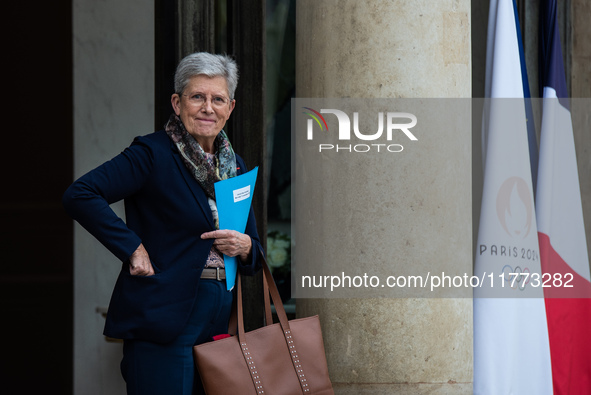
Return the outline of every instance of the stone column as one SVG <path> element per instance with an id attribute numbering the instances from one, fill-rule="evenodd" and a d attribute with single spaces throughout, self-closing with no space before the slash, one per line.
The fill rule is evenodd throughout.
<path id="1" fill-rule="evenodd" d="M 469 98 L 471 94 L 470 22 L 470 0 L 412 0 L 378 1 L 337 0 L 297 1 L 296 60 L 296 96 L 302 98 Z M 330 375 L 337 394 L 393 394 L 450 393 L 470 394 L 472 390 L 472 303 L 471 299 L 393 299 L 327 299 L 297 299 L 297 316 L 320 315 Z M 432 146 L 433 158 L 415 162 L 410 166 L 393 167 L 390 174 L 395 183 L 388 187 L 388 180 L 375 184 L 367 183 L 362 193 L 370 198 L 390 189 L 396 198 L 395 221 L 379 232 L 385 239 L 378 242 L 380 253 L 396 263 L 418 264 L 426 256 L 420 243 L 427 239 L 437 244 L 437 259 L 455 261 L 467 274 L 472 272 L 471 138 L 469 131 L 464 135 L 454 135 L 438 146 Z M 311 229 L 328 245 L 344 231 L 339 218 L 324 218 L 321 229 Z M 452 158 L 460 164 L 452 171 L 438 174 L 449 187 L 436 191 L 426 175 Z M 353 231 L 360 234 L 376 233 L 374 222 L 384 224 L 369 208 Z M 331 179 L 325 188 L 338 188 L 340 173 L 322 174 Z M 421 192 L 420 206 L 413 207 L 409 194 Z M 367 177 L 371 169 L 351 168 L 360 178 Z M 414 209 L 422 211 L 418 217 L 409 215 Z M 365 210 L 361 204 L 354 209 Z"/>
<path id="2" fill-rule="evenodd" d="M 591 105 L 591 42 L 587 39 L 591 34 L 591 26 L 588 22 L 588 18 L 591 14 L 591 4 L 583 0 L 575 0 L 570 3 L 570 23 L 567 28 L 567 47 L 572 50 L 566 54 L 570 62 L 570 81 L 566 81 L 571 88 L 570 95 L 574 101 L 572 110 L 573 124 L 575 125 L 574 134 L 584 219 L 587 239 L 587 245 L 589 256 L 591 257 L 591 163 L 590 157 L 591 149 L 591 119 L 589 115 L 589 109 Z"/>

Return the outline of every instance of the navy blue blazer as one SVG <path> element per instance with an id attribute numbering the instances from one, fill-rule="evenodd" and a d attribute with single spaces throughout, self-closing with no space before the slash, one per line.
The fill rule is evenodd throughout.
<path id="1" fill-rule="evenodd" d="M 201 234 L 215 229 L 212 214 L 204 191 L 186 168 L 175 145 L 163 130 L 136 139 L 122 153 L 76 180 L 64 193 L 63 204 L 68 214 L 77 221 L 122 261 L 122 267 L 111 297 L 104 332 L 106 336 L 123 339 L 140 339 L 164 343 L 171 341 L 181 332 L 188 318 L 197 294 L 201 274 L 214 239 L 201 240 Z M 262 249 L 256 227 L 254 214 L 251 207 L 245 233 L 252 238 L 252 250 L 250 262 L 239 264 L 240 273 L 252 276 L 260 267 L 260 256 Z M 153 276 L 132 276 L 129 271 L 129 258 L 141 243 L 145 246 L 155 271 Z M 117 216 L 108 205 L 124 198 L 126 222 Z M 246 172 L 245 162 L 236 155 L 238 174 Z"/>

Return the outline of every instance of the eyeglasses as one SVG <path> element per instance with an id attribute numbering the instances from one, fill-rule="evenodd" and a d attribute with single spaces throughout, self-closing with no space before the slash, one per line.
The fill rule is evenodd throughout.
<path id="1" fill-rule="evenodd" d="M 188 94 L 182 94 L 183 96 L 187 96 L 190 104 L 199 107 L 203 106 L 208 100 L 211 102 L 212 107 L 221 108 L 229 103 L 229 99 L 222 96 L 216 96 L 208 97 L 207 95 L 200 93 L 195 93 L 190 95 Z"/>

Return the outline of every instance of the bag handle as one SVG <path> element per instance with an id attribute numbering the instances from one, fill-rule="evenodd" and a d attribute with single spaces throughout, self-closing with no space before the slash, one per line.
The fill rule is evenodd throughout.
<path id="1" fill-rule="evenodd" d="M 270 302 L 269 286 L 265 276 L 263 274 L 263 295 L 264 301 L 265 321 L 265 325 L 269 325 L 273 324 L 273 320 Z"/>
<path id="2" fill-rule="evenodd" d="M 278 290 L 275 282 L 269 268 L 265 257 L 262 252 L 261 255 L 263 275 L 264 303 L 266 323 L 265 325 L 269 325 L 273 324 L 271 308 L 270 306 L 269 293 L 273 302 L 273 303 L 282 328 L 284 332 L 290 330 L 288 319 Z M 241 278 L 240 273 L 238 270 L 237 285 L 237 295 L 236 299 L 237 311 L 238 336 L 244 338 L 244 325 L 243 314 Z"/>
<path id="3" fill-rule="evenodd" d="M 237 288 L 237 297 L 233 301 L 228 326 L 228 334 L 233 335 L 237 335 L 238 324 L 237 309 L 237 298 L 242 302 L 242 298 L 241 283 L 240 286 L 240 293 L 238 297 L 238 285 Z M 263 274 L 263 292 L 264 302 L 265 322 L 265 326 L 273 324 L 273 320 L 271 307 L 270 302 L 269 288 L 267 280 Z M 236 283 L 240 283 L 241 279 L 239 271 L 237 271 L 237 276 Z M 264 253 L 261 254 L 265 263 Z"/>

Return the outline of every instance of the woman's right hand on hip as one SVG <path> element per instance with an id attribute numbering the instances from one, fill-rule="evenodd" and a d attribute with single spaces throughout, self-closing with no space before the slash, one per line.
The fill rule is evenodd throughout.
<path id="1" fill-rule="evenodd" d="M 131 275 L 144 276 L 150 276 L 155 274 L 154 270 L 147 252 L 142 243 L 140 246 L 136 250 L 131 256 L 129 260 L 130 272 Z"/>

